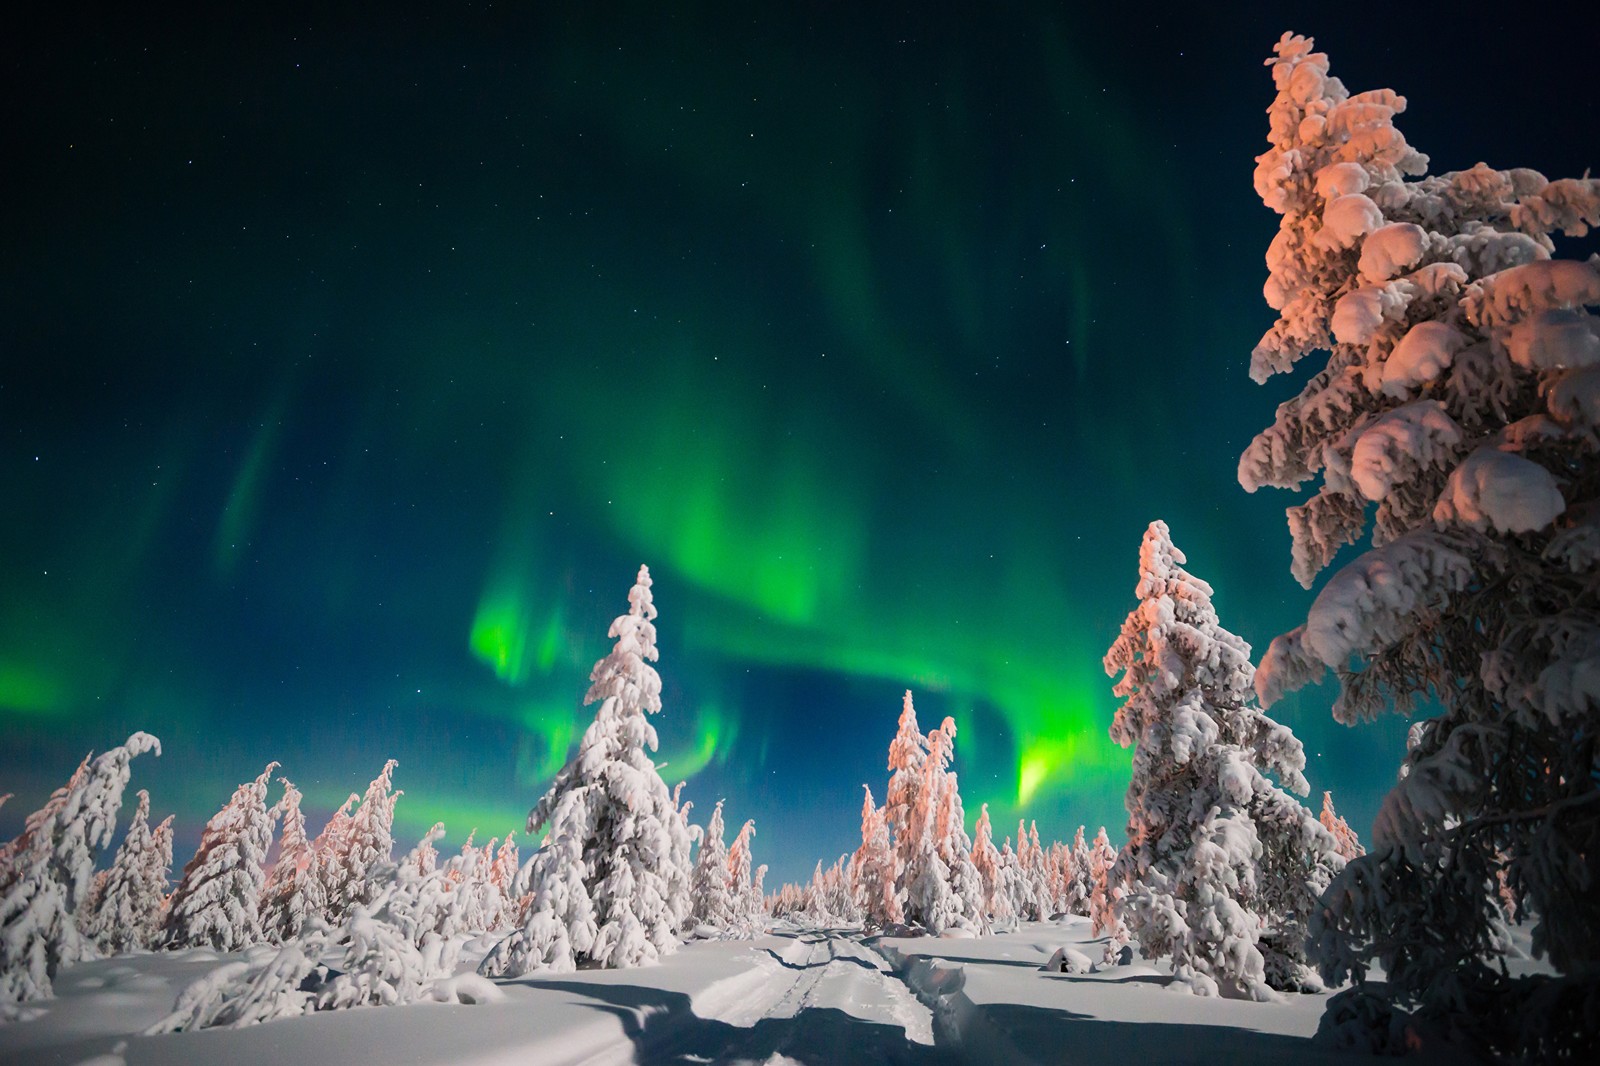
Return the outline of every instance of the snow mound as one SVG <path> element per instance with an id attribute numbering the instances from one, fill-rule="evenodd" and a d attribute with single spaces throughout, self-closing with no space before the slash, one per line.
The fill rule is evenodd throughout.
<path id="1" fill-rule="evenodd" d="M 469 972 L 435 981 L 429 989 L 429 997 L 436 1002 L 455 1004 L 477 1005 L 504 1002 L 507 998 L 505 992 L 493 982 L 474 973 Z"/>
<path id="2" fill-rule="evenodd" d="M 1048 972 L 1076 974 L 1086 974 L 1092 972 L 1093 964 L 1087 955 L 1070 947 L 1063 946 L 1056 949 L 1042 969 Z"/>

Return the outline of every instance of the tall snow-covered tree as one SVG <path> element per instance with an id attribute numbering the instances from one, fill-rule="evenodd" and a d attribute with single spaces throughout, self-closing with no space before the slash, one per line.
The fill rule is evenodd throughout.
<path id="1" fill-rule="evenodd" d="M 910 844 L 904 851 L 903 883 L 904 909 L 908 923 L 922 926 L 936 936 L 955 923 L 958 909 L 951 897 L 950 870 L 940 854 L 934 809 L 939 797 L 929 788 L 930 780 L 937 787 L 937 770 L 931 776 L 928 771 L 932 758 L 925 754 L 921 780 L 909 794 L 913 798 L 906 810 L 904 839 Z M 942 746 L 945 736 L 941 728 L 929 734 Z"/>
<path id="2" fill-rule="evenodd" d="M 322 884 L 323 917 L 330 917 L 334 899 L 346 892 L 344 878 L 347 864 L 338 857 L 349 850 L 350 816 L 362 799 L 360 792 L 351 792 L 331 815 L 310 845 L 312 856 L 309 867 L 317 871 L 317 878 Z"/>
<path id="3" fill-rule="evenodd" d="M 613 622 L 608 634 L 617 641 L 611 653 L 595 665 L 585 703 L 601 704 L 573 759 L 564 766 L 528 818 L 530 834 L 549 826 L 547 842 L 533 861 L 533 897 L 524 926 L 496 945 L 479 968 L 485 976 L 516 976 L 538 968 L 570 969 L 582 961 L 608 967 L 641 966 L 677 949 L 676 934 L 689 919 L 690 869 L 681 859 L 688 853 L 688 830 L 675 800 L 647 752 L 657 749 L 657 735 L 647 716 L 661 711 L 661 679 L 650 663 L 658 658 L 650 573 L 643 565 L 629 596 L 630 609 Z"/>
<path id="4" fill-rule="evenodd" d="M 950 770 L 956 724 L 950 719 L 924 737 L 919 731 L 911 691 L 906 692 L 895 738 L 890 744 L 888 766 L 891 773 L 883 813 L 891 837 L 897 901 L 904 919 L 938 932 L 955 926 L 980 931 L 987 926 L 980 899 L 982 886 L 971 858 L 971 840 L 966 833 L 956 775 Z M 863 865 L 863 875 L 873 884 L 881 884 L 882 867 L 870 871 Z M 867 920 L 878 923 L 886 919 L 882 908 L 867 907 Z"/>
<path id="5" fill-rule="evenodd" d="M 1357 835 L 1344 819 L 1336 813 L 1331 796 L 1331 791 L 1324 790 L 1323 803 L 1319 821 L 1335 840 L 1337 849 L 1346 862 L 1365 854 L 1365 849 L 1360 843 Z"/>
<path id="6" fill-rule="evenodd" d="M 520 868 L 520 852 L 515 840 L 517 830 L 511 830 L 500 844 L 489 870 L 489 879 L 495 886 L 507 906 L 511 905 L 516 895 L 515 885 Z"/>
<path id="7" fill-rule="evenodd" d="M 423 836 L 403 861 L 410 864 L 420 875 L 426 875 L 436 870 L 439 865 L 439 853 L 435 842 L 445 834 L 444 822 L 436 822 Z"/>
<path id="8" fill-rule="evenodd" d="M 766 906 L 766 899 L 764 889 L 764 880 L 769 868 L 767 864 L 760 864 L 755 869 L 751 879 L 750 896 L 753 915 L 758 924 L 757 933 L 763 931 L 766 925 L 765 918 L 771 913 Z"/>
<path id="9" fill-rule="evenodd" d="M 856 903 L 865 924 L 877 928 L 903 923 L 904 917 L 897 888 L 898 874 L 898 859 L 890 838 L 884 810 L 875 806 L 870 787 L 864 784 L 864 796 L 862 812 L 862 843 L 851 860 L 855 872 Z"/>
<path id="10" fill-rule="evenodd" d="M 505 847 L 498 838 L 491 838 L 488 844 L 478 848 L 464 848 L 461 860 L 464 864 L 451 870 L 461 878 L 457 890 L 462 892 L 470 929 L 486 931 L 504 931 L 508 928 L 507 913 L 510 903 L 497 878 L 497 861 L 500 851 Z"/>
<path id="11" fill-rule="evenodd" d="M 691 924 L 718 930 L 727 930 L 733 921 L 733 899 L 730 891 L 729 858 L 724 838 L 723 802 L 718 800 L 703 834 L 691 879 Z"/>
<path id="12" fill-rule="evenodd" d="M 1020 920 L 1036 921 L 1041 919 L 1041 900 L 1032 860 L 1032 855 L 1025 820 L 1019 818 L 1015 853 L 1017 878 L 1014 905 Z"/>
<path id="13" fill-rule="evenodd" d="M 1238 476 L 1244 488 L 1315 486 L 1309 500 L 1289 509 L 1293 573 L 1307 587 L 1341 547 L 1364 539 L 1371 514 L 1371 547 L 1336 571 L 1312 602 L 1305 624 L 1272 642 L 1255 680 L 1264 705 L 1332 670 L 1340 686 L 1334 717 L 1349 724 L 1437 699 L 1373 825 L 1369 853 L 1349 863 L 1315 924 L 1324 977 L 1363 985 L 1331 1004 L 1324 1027 L 1330 1039 L 1389 1048 L 1419 1039 L 1407 1018 L 1459 1028 L 1495 1054 L 1542 1057 L 1582 1045 L 1582 1011 L 1600 1000 L 1600 923 L 1594 886 L 1600 876 L 1600 713 L 1593 676 L 1600 640 L 1595 574 L 1600 561 L 1600 361 L 1600 258 L 1558 259 L 1552 234 L 1583 235 L 1600 222 L 1600 178 L 1548 180 L 1536 171 L 1485 166 L 1434 176 L 1394 123 L 1406 101 L 1388 89 L 1350 94 L 1308 38 L 1285 33 L 1275 50 L 1268 150 L 1256 159 L 1255 189 L 1282 221 L 1268 252 L 1267 302 L 1280 314 L 1252 353 L 1251 376 L 1262 381 L 1322 351 L 1327 358 L 1242 455 Z M 1562 976 L 1506 978 L 1494 964 L 1501 914 L 1489 887 L 1502 863 L 1533 916 L 1533 946 Z M 1372 964 L 1387 972 L 1381 990 L 1364 987 Z"/>
<path id="14" fill-rule="evenodd" d="M 403 792 L 392 790 L 392 775 L 398 761 L 389 758 L 369 786 L 354 812 L 329 835 L 327 853 L 318 856 L 321 874 L 327 893 L 327 910 L 330 923 L 340 924 L 350 915 L 355 907 L 372 903 L 377 886 L 373 874 L 378 867 L 391 861 L 393 843 L 392 832 L 395 805 Z"/>
<path id="15" fill-rule="evenodd" d="M 1003 905 L 1012 922 L 1023 920 L 1028 896 L 1025 875 L 1008 836 L 1000 847 L 998 858 L 1000 888 L 1004 901 Z"/>
<path id="16" fill-rule="evenodd" d="M 20 841 L 20 837 L 0 845 L 0 883 L 4 883 L 12 867 L 16 849 Z M 0 809 L 14 797 L 14 793 L 6 793 L 0 796 Z"/>
<path id="17" fill-rule="evenodd" d="M 964 807 L 959 791 L 958 774 L 949 767 L 953 760 L 956 724 L 952 718 L 946 718 L 939 731 L 944 735 L 944 743 L 936 745 L 930 735 L 930 751 L 927 772 L 930 781 L 929 792 L 937 797 L 934 815 L 936 839 L 942 860 L 949 871 L 951 892 L 958 912 L 954 925 L 982 935 L 991 931 L 987 912 L 983 906 L 984 892 L 980 876 L 972 859 L 972 842 L 965 829 Z"/>
<path id="18" fill-rule="evenodd" d="M 776 918 L 792 918 L 801 913 L 805 906 L 805 892 L 801 887 L 792 883 L 785 883 L 775 892 L 766 898 L 765 904 L 767 915 Z"/>
<path id="19" fill-rule="evenodd" d="M 1009 899 L 1003 890 L 1003 875 L 1001 855 L 993 842 L 992 826 L 987 804 L 982 804 L 975 830 L 975 837 L 972 849 L 972 863 L 978 875 L 983 902 L 982 910 L 997 925 L 1008 925 L 1014 918 Z"/>
<path id="20" fill-rule="evenodd" d="M 825 880 L 826 876 L 821 861 L 817 860 L 812 877 L 803 890 L 803 902 L 798 917 L 810 926 L 821 928 L 833 924 L 833 918 L 827 906 L 828 896 Z"/>
<path id="21" fill-rule="evenodd" d="M 325 888 L 317 866 L 317 853 L 307 835 L 304 816 L 300 802 L 303 794 L 286 778 L 281 778 L 285 792 L 277 805 L 282 826 L 278 857 L 266 875 L 259 906 L 263 936 L 270 942 L 280 943 L 296 937 L 309 920 L 325 918 L 327 911 Z"/>
<path id="22" fill-rule="evenodd" d="M 1090 848 L 1089 863 L 1091 886 L 1089 909 L 1093 936 L 1109 935 L 1105 956 L 1108 961 L 1113 958 L 1117 950 L 1129 941 L 1129 932 L 1119 913 L 1120 890 L 1114 872 L 1119 853 L 1110 843 L 1105 827 L 1101 826 Z"/>
<path id="23" fill-rule="evenodd" d="M 862 915 L 856 899 L 855 873 L 850 855 L 840 855 L 825 874 L 826 906 L 836 925 L 855 925 L 862 922 Z"/>
<path id="24" fill-rule="evenodd" d="M 905 920 L 920 925 L 936 935 L 958 927 L 978 934 L 988 927 L 980 908 L 981 887 L 969 853 L 971 845 L 963 824 L 964 817 L 955 774 L 949 770 L 956 728 L 953 719 L 946 718 L 940 726 L 928 734 L 922 746 L 922 781 L 911 792 L 906 817 L 906 835 L 912 843 L 903 870 Z M 906 708 L 911 706 L 908 693 Z"/>
<path id="25" fill-rule="evenodd" d="M 912 824 L 917 812 L 927 750 L 927 740 L 921 732 L 916 717 L 912 694 L 909 690 L 905 694 L 896 734 L 889 747 L 887 768 L 890 774 L 885 797 L 884 813 L 896 858 L 897 879 L 896 886 L 903 908 L 906 897 L 908 870 L 919 843 Z"/>
<path id="26" fill-rule="evenodd" d="M 700 841 L 703 829 L 690 823 L 689 816 L 694 806 L 693 801 L 680 800 L 687 783 L 681 779 L 672 790 L 671 804 L 678 817 L 679 828 L 671 834 L 672 848 L 672 864 L 675 869 L 690 872 L 692 880 L 693 863 L 692 858 L 694 846 Z M 525 865 L 523 871 L 525 876 L 529 868 Z M 688 921 L 687 913 L 684 922 Z"/>
<path id="27" fill-rule="evenodd" d="M 149 866 L 147 877 L 150 883 L 159 889 L 159 905 L 156 917 L 156 924 L 149 937 L 151 946 L 158 941 L 170 900 L 175 815 L 170 814 L 153 828 L 151 847 L 147 855 Z"/>
<path id="28" fill-rule="evenodd" d="M 729 930 L 737 938 L 753 938 L 761 932 L 763 923 L 760 888 L 754 885 L 752 879 L 752 841 L 755 835 L 754 820 L 747 820 L 728 849 L 726 861 L 729 907 Z"/>
<path id="29" fill-rule="evenodd" d="M 171 859 L 171 832 L 157 835 L 149 825 L 149 793 L 140 789 L 135 812 L 123 841 L 90 910 L 81 924 L 84 932 L 103 953 L 116 954 L 149 947 L 159 930 Z"/>
<path id="30" fill-rule="evenodd" d="M 1048 869 L 1045 852 L 1042 846 L 1036 820 L 1030 823 L 1024 836 L 1019 820 L 1019 854 L 1028 884 L 1028 904 L 1027 917 L 1031 920 L 1045 920 L 1051 917 L 1051 898 Z"/>
<path id="31" fill-rule="evenodd" d="M 272 842 L 272 813 L 265 801 L 272 772 L 279 764 L 272 761 L 254 781 L 241 784 L 227 804 L 205 825 L 197 852 L 187 863 L 167 909 L 161 943 L 168 948 L 211 947 L 221 951 L 234 951 L 262 940 L 259 904 L 264 882 L 264 863 Z"/>
<path id="32" fill-rule="evenodd" d="M 53 979 L 60 969 L 93 956 L 93 947 L 80 933 L 75 917 L 93 881 L 96 853 L 112 839 L 134 756 L 153 750 L 160 754 L 160 741 L 148 734 L 136 731 L 125 743 L 91 759 L 87 756 L 67 784 L 53 793 L 44 807 L 27 818 L 23 833 L 9 845 L 6 865 L 0 869 L 0 1011 L 7 1005 L 51 997 Z"/>
<path id="33" fill-rule="evenodd" d="M 1073 877 L 1067 892 L 1067 911 L 1074 915 L 1089 916 L 1089 900 L 1092 890 L 1092 883 L 1090 867 L 1090 851 L 1084 835 L 1085 826 L 1081 825 L 1077 828 L 1071 849 Z"/>
<path id="34" fill-rule="evenodd" d="M 383 910 L 384 919 L 397 927 L 419 951 L 424 969 L 432 976 L 448 976 L 454 972 L 459 954 L 459 935 L 473 930 L 470 894 L 462 891 L 454 863 L 438 864 L 435 843 L 446 832 L 443 823 L 435 823 L 398 865 L 393 889 L 387 898 Z"/>
<path id="35" fill-rule="evenodd" d="M 1129 836 L 1113 876 L 1124 892 L 1122 915 L 1147 958 L 1171 957 L 1176 977 L 1198 994 L 1270 998 L 1272 991 L 1315 985 L 1304 955 L 1305 922 L 1335 872 L 1343 866 L 1332 837 L 1306 808 L 1266 776 L 1269 772 L 1304 796 L 1304 750 L 1288 728 L 1267 718 L 1255 705 L 1249 645 L 1219 623 L 1208 584 L 1188 572 L 1164 522 L 1151 522 L 1141 544 L 1136 606 L 1103 661 L 1122 703 L 1109 730 L 1115 742 L 1134 749 L 1132 776 L 1126 797 Z"/>

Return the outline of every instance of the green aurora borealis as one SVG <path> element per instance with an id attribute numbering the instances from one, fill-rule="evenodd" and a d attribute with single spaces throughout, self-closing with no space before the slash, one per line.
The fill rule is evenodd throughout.
<path id="1" fill-rule="evenodd" d="M 83 755 L 146 727 L 166 750 L 134 773 L 159 812 L 179 812 L 180 851 L 233 786 L 276 758 L 322 813 L 396 756 L 401 840 L 442 817 L 454 842 L 513 829 L 591 717 L 577 703 L 640 561 L 652 566 L 662 645 L 662 757 L 702 813 L 725 795 L 733 820 L 755 817 L 773 884 L 855 845 L 862 781 L 879 793 L 902 689 L 913 688 L 925 729 L 952 714 L 968 816 L 987 801 L 999 827 L 1035 816 L 1046 838 L 1121 822 L 1128 756 L 1106 738 L 1113 700 L 1099 663 L 1131 601 L 1141 530 L 1164 516 L 1230 625 L 1260 649 L 1310 602 L 1288 575 L 1287 496 L 1248 497 L 1233 480 L 1237 454 L 1288 391 L 1249 384 L 1247 352 L 1267 321 L 1261 259 L 1276 224 L 1249 186 L 1272 88 L 1259 63 L 1283 28 L 1314 33 L 1352 86 L 1393 85 L 1412 99 L 1408 136 L 1447 168 L 1478 160 L 1581 172 L 1555 115 L 1484 133 L 1458 88 L 1398 43 L 1378 53 L 1355 23 L 1197 12 L 1171 25 L 1054 5 L 776 16 L 578 5 L 396 17 L 210 12 L 177 28 L 151 15 L 67 12 L 8 50 L 8 73 L 33 94 L 12 110 L 0 360 L 0 790 L 19 794 L 0 816 L 6 836 Z M 1306 740 L 1310 778 L 1364 826 L 1398 761 L 1404 721 L 1345 731 L 1327 717 L 1327 690 L 1275 710 Z"/>

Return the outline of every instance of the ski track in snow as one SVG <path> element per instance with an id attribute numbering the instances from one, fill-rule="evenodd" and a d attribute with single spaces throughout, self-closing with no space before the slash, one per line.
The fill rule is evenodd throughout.
<path id="1" fill-rule="evenodd" d="M 740 1032 L 712 1062 L 780 1064 L 793 1061 L 784 1051 L 793 1050 L 809 1061 L 818 1061 L 817 1052 L 835 1052 L 822 1061 L 851 1061 L 870 1048 L 876 1057 L 887 1063 L 943 1061 L 934 1048 L 932 1015 L 877 955 L 860 942 L 859 936 L 838 932 L 807 931 L 794 934 L 779 951 L 770 950 L 753 970 L 715 983 L 692 998 L 693 1013 L 701 1022 L 720 1023 Z M 864 1037 L 858 1022 L 874 1025 L 871 1035 Z M 671 1053 L 670 1046 L 651 1050 Z"/>

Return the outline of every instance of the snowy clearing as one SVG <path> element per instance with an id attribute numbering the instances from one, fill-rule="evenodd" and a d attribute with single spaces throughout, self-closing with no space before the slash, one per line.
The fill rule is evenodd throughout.
<path id="1" fill-rule="evenodd" d="M 285 1063 L 492 1064 L 899 1063 L 1194 1062 L 1352 1062 L 1352 1058 L 1310 1044 L 1326 996 L 1297 996 L 1278 1004 L 1209 999 L 1166 988 L 1170 972 L 1158 965 L 1100 966 L 1104 941 L 1091 936 L 1087 919 L 1068 917 L 985 938 L 864 938 L 858 930 L 813 930 L 781 926 L 753 941 L 694 941 L 656 966 L 629 970 L 593 970 L 500 982 L 506 1001 L 475 1006 L 435 1004 L 322 1012 L 241 1029 L 143 1036 L 139 1032 L 165 1015 L 185 983 L 239 956 L 202 950 L 135 954 L 83 964 L 65 971 L 37 1018 L 0 1027 L 0 1064 L 164 1064 L 250 1066 Z M 1064 946 L 1095 961 L 1094 973 L 1068 975 L 1043 970 L 1051 955 Z M 466 973 L 488 946 L 481 938 L 462 954 Z"/>

